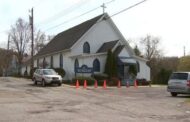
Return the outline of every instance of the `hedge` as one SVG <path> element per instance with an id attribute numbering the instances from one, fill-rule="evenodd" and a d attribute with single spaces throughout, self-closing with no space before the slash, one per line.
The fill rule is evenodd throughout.
<path id="1" fill-rule="evenodd" d="M 64 69 L 60 68 L 53 68 L 57 73 L 63 77 L 66 75 L 64 74 L 66 74 Z"/>
<path id="2" fill-rule="evenodd" d="M 78 76 L 72 79 L 73 86 L 74 85 L 75 85 L 77 80 L 78 80 L 80 85 L 83 85 L 84 84 L 84 80 L 88 81 L 87 82 L 87 85 L 94 85 L 95 81 L 95 79 L 91 77 L 79 76 Z"/>

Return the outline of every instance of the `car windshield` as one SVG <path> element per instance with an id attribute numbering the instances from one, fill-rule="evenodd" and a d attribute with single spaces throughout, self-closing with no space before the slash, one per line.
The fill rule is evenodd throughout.
<path id="1" fill-rule="evenodd" d="M 43 70 L 43 74 L 46 75 L 56 75 L 57 73 L 53 70 Z"/>
<path id="2" fill-rule="evenodd" d="M 183 80 L 187 80 L 188 76 L 188 73 L 173 73 L 170 78 L 171 79 L 176 79 Z"/>

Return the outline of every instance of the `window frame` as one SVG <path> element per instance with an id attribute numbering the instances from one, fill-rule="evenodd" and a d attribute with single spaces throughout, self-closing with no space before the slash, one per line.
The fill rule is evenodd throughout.
<path id="1" fill-rule="evenodd" d="M 59 57 L 59 67 L 62 68 L 63 68 L 63 54 L 61 53 Z"/>
<path id="2" fill-rule="evenodd" d="M 83 53 L 90 53 L 90 44 L 87 42 L 86 41 L 83 45 Z"/>
<path id="3" fill-rule="evenodd" d="M 94 72 L 100 72 L 100 62 L 98 58 L 96 58 L 95 60 L 94 58 L 93 64 L 93 68 Z"/>
<path id="4" fill-rule="evenodd" d="M 52 55 L 50 59 L 51 60 L 50 65 L 51 68 L 53 68 L 53 62 L 54 64 L 53 57 Z"/>

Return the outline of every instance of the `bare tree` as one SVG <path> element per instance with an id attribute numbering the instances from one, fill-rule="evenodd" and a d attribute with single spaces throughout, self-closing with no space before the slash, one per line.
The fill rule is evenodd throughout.
<path id="1" fill-rule="evenodd" d="M 11 26 L 11 28 L 9 32 L 10 36 L 10 45 L 12 49 L 18 53 L 17 58 L 18 58 L 19 68 L 19 73 L 21 70 L 21 65 L 24 53 L 27 53 L 27 48 L 28 48 L 31 35 L 30 27 L 29 23 L 25 22 L 23 19 L 20 18 L 16 21 L 15 25 Z"/>
<path id="2" fill-rule="evenodd" d="M 160 70 L 159 65 L 160 67 L 160 61 L 162 57 L 162 53 L 160 49 L 159 50 L 160 43 L 160 39 L 157 37 L 152 36 L 150 35 L 145 36 L 147 37 L 141 38 L 140 42 L 141 44 L 141 48 L 145 49 L 144 50 L 144 54 L 143 54 L 145 58 L 147 58 L 149 61 L 146 63 L 150 66 L 151 70 L 151 79 L 154 80 Z"/>
<path id="3" fill-rule="evenodd" d="M 45 46 L 46 42 L 46 37 L 45 33 L 44 33 L 39 30 L 40 31 L 37 31 L 36 35 L 35 33 L 34 46 L 34 54 L 36 54 L 38 52 Z"/>
<path id="4" fill-rule="evenodd" d="M 43 31 L 42 33 L 39 29 L 35 35 L 34 40 L 34 54 L 37 54 L 50 40 L 54 37 L 52 36 L 47 35 L 49 36 L 47 36 Z"/>
<path id="5" fill-rule="evenodd" d="M 157 58 L 157 57 L 161 56 L 161 50 L 159 48 L 160 43 L 160 39 L 158 37 L 154 37 L 150 35 L 145 36 L 147 37 L 142 38 L 140 42 L 143 46 L 145 51 L 144 54 L 147 59 L 150 60 L 153 58 Z"/>
<path id="6" fill-rule="evenodd" d="M 1 56 L 0 65 L 0 72 L 1 70 L 0 77 L 2 75 L 2 71 L 4 70 L 7 71 L 11 64 L 11 62 L 13 58 L 14 52 L 10 50 L 2 49 L 0 47 L 0 58 Z"/>

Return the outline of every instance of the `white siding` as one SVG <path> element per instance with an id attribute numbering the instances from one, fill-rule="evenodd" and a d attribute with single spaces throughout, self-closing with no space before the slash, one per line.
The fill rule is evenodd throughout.
<path id="1" fill-rule="evenodd" d="M 37 67 L 37 60 L 34 60 L 34 67 Z"/>
<path id="2" fill-rule="evenodd" d="M 147 65 L 145 61 L 139 60 L 138 60 L 140 67 L 140 71 L 141 72 L 137 73 L 137 78 L 141 79 L 145 78 L 146 80 L 150 81 L 150 69 Z"/>
<path id="3" fill-rule="evenodd" d="M 115 40 L 119 40 L 120 38 L 114 31 L 114 30 L 110 25 L 110 23 L 106 21 L 101 21 L 103 22 L 100 22 L 96 24 L 86 33 L 84 37 L 79 40 L 73 48 L 72 51 L 73 54 L 79 54 L 83 53 L 83 45 L 86 41 L 87 42 L 90 44 L 90 52 L 92 53 L 96 53 L 99 48 L 101 47 L 104 42 L 114 41 Z"/>
<path id="4" fill-rule="evenodd" d="M 51 61 L 51 57 L 49 56 L 44 58 L 46 59 L 45 60 L 47 64 L 48 64 L 46 68 L 50 68 Z"/>
<path id="5" fill-rule="evenodd" d="M 59 62 L 60 58 L 60 54 L 57 54 L 53 56 L 53 61 L 54 59 L 53 64 L 54 68 L 59 68 L 60 66 L 60 62 L 59 64 L 60 60 Z"/>
<path id="6" fill-rule="evenodd" d="M 119 57 L 130 57 L 129 53 L 127 51 L 125 47 L 121 52 L 120 51 Z"/>
<path id="7" fill-rule="evenodd" d="M 29 77 L 30 73 L 30 65 L 26 65 L 28 66 L 22 66 L 21 71 L 21 75 L 24 76 L 24 72 L 26 71 L 27 68 L 27 73 L 29 74 L 27 74 Z"/>
<path id="8" fill-rule="evenodd" d="M 40 58 L 39 61 L 39 65 L 42 65 L 44 58 Z"/>
<path id="9" fill-rule="evenodd" d="M 104 71 L 105 64 L 106 60 L 106 55 L 101 55 L 97 56 L 92 56 L 84 57 L 83 58 L 81 57 L 76 59 L 78 59 L 79 63 L 79 67 L 81 67 L 83 65 L 87 65 L 89 67 L 93 68 L 93 61 L 97 58 L 100 62 L 100 72 L 98 73 L 103 73 Z M 75 76 L 74 67 L 75 60 L 76 58 L 72 58 L 73 59 L 69 58 L 65 58 L 68 59 L 63 62 L 68 65 L 64 65 L 64 68 L 66 72 L 65 80 L 66 78 L 71 79 Z M 80 75 L 87 76 L 91 76 L 91 74 L 86 73 L 88 74 L 77 73 L 77 76 L 82 76 Z"/>
<path id="10" fill-rule="evenodd" d="M 137 60 L 139 62 L 140 70 L 137 74 L 137 78 L 141 79 L 146 78 L 144 79 L 150 80 L 150 68 L 147 66 L 146 61 L 140 60 L 133 58 L 135 59 L 131 59 L 129 60 L 128 58 L 129 62 L 130 60 L 135 60 L 132 62 L 136 63 Z M 125 48 L 120 52 L 119 56 L 122 57 L 131 57 L 127 51 L 127 49 Z"/>
<path id="11" fill-rule="evenodd" d="M 74 59 L 69 58 L 70 54 L 69 56 L 70 53 L 64 53 L 63 58 L 63 69 L 64 69 L 66 73 L 64 79 L 69 80 L 67 79 L 72 79 L 72 78 L 74 75 Z"/>

